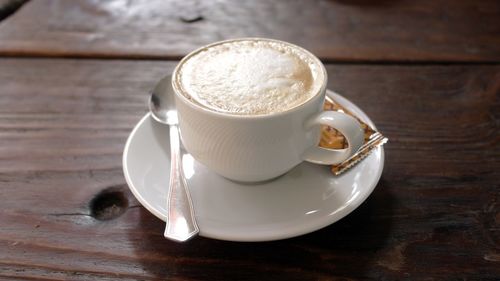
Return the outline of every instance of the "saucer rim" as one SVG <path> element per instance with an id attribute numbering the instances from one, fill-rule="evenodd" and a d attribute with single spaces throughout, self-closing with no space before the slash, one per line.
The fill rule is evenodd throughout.
<path id="1" fill-rule="evenodd" d="M 358 208 L 370 196 L 380 180 L 385 163 L 384 147 L 378 146 L 372 153 L 380 152 L 380 158 L 377 173 L 370 185 L 366 190 L 365 195 L 357 200 L 353 200 L 352 204 L 345 204 L 335 215 L 331 214 L 325 216 L 321 218 L 316 219 L 314 224 L 307 224 L 308 227 L 299 228 L 294 231 L 282 232 L 276 232 L 272 234 L 254 236 L 250 235 L 231 235 L 231 232 L 224 235 L 200 229 L 200 236 L 219 240 L 245 242 L 257 242 L 281 240 L 295 237 L 310 233 L 326 227 L 342 219 Z M 139 191 L 132 182 L 126 161 L 128 157 L 129 148 L 133 138 L 146 120 L 150 118 L 151 114 L 149 111 L 136 124 L 134 128 L 129 135 L 124 150 L 122 160 L 122 166 L 124 174 L 128 187 L 139 202 L 144 207 L 151 213 L 164 222 L 166 219 L 165 215 L 155 208 L 141 195 Z M 327 95 L 335 99 L 340 99 L 341 104 L 347 103 L 361 113 L 360 118 L 369 125 L 376 129 L 372 121 L 364 111 L 351 101 L 335 92 L 331 90 L 327 89 Z M 356 170 L 356 167 L 351 168 Z"/>

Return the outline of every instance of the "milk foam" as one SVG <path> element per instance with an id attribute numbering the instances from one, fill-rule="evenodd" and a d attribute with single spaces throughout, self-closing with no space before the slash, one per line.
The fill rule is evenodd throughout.
<path id="1" fill-rule="evenodd" d="M 260 115 L 281 112 L 295 107 L 307 101 L 319 91 L 324 79 L 322 69 L 319 64 L 311 55 L 296 47 L 283 43 L 272 41 L 247 39 L 247 40 L 231 41 L 206 48 L 188 58 L 178 69 L 175 79 L 184 95 L 200 105 L 216 111 L 242 115 Z"/>

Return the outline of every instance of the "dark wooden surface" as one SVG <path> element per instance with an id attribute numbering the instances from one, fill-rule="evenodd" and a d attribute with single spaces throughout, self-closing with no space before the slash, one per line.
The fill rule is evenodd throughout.
<path id="1" fill-rule="evenodd" d="M 268 0 L 248 1 L 228 0 L 220 1 L 170 0 L 103 1 L 85 0 L 37 0 L 28 2 L 16 13 L 0 25 L 0 54 L 13 55 L 106 57 L 135 57 L 178 58 L 201 45 L 228 38 L 254 36 L 282 39 L 303 46 L 324 59 L 344 61 L 483 61 L 500 61 L 500 2 L 496 0 L 377 0 L 320 0 L 308 1 Z"/>
<path id="2" fill-rule="evenodd" d="M 30 1 L 0 23 L 0 280 L 498 280 L 500 276 L 500 85 L 498 1 L 378 1 L 375 5 L 361 0 L 320 2 L 275 2 L 181 2 L 168 8 L 159 1 L 147 5 L 139 1 Z M 147 92 L 159 78 L 173 69 L 179 56 L 196 46 L 229 36 L 265 35 L 293 41 L 312 50 L 328 60 L 329 86 L 359 105 L 389 138 L 383 175 L 373 194 L 353 213 L 331 226 L 304 236 L 275 242 L 255 243 L 226 242 L 198 237 L 184 245 L 168 241 L 162 237 L 164 224 L 141 206 L 129 191 L 122 173 L 121 156 L 125 141 L 130 131 L 146 111 Z M 203 5 L 203 20 L 183 8 Z M 81 58 L 27 58 L 23 55 L 38 56 L 70 55 Z M 188 23 L 175 23 L 180 12 Z M 379 39 L 372 49 L 369 44 L 375 37 Z M 345 38 L 345 30 L 358 31 Z M 299 21 L 295 24 L 288 15 L 294 15 Z M 133 58 L 156 57 L 154 61 Z M 279 17 L 265 16 L 278 11 Z M 138 9 L 125 9 L 126 4 Z"/>
<path id="3" fill-rule="evenodd" d="M 91 279 L 149 279 L 162 278 L 212 280 L 326 280 L 336 277 L 386 279 L 472 279 L 495 280 L 500 276 L 499 183 L 500 158 L 498 124 L 499 120 L 500 66 L 481 65 L 427 66 L 397 65 L 327 65 L 330 85 L 363 108 L 391 141 L 386 148 L 386 164 L 382 179 L 372 195 L 360 208 L 340 222 L 315 233 L 283 241 L 264 243 L 231 243 L 199 238 L 182 245 L 167 241 L 162 236 L 163 223 L 142 208 L 127 189 L 121 167 L 121 154 L 127 135 L 144 113 L 148 89 L 166 72 L 174 68 L 175 62 L 26 59 L 1 59 L 0 64 L 0 152 L 0 197 L 2 201 L 0 217 L 0 277 L 90 280 Z M 123 213 L 114 219 L 101 221 L 92 216 L 92 201 L 102 190 L 114 192 L 123 202 Z"/>

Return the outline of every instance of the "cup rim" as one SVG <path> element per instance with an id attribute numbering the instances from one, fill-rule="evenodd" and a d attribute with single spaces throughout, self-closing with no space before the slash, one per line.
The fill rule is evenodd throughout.
<path id="1" fill-rule="evenodd" d="M 313 101 L 323 93 L 326 93 L 326 88 L 328 80 L 327 72 L 325 67 L 321 60 L 309 51 L 299 46 L 285 41 L 267 38 L 257 37 L 245 37 L 241 38 L 236 38 L 224 40 L 205 45 L 196 49 L 185 56 L 184 56 L 176 66 L 172 74 L 171 83 L 173 89 L 176 96 L 186 104 L 196 110 L 200 110 L 208 114 L 220 117 L 235 119 L 266 119 L 289 114 L 300 110 Z M 237 114 L 220 111 L 211 110 L 192 101 L 180 92 L 182 92 L 179 85 L 178 85 L 176 77 L 180 68 L 189 58 L 210 47 L 230 42 L 241 41 L 252 41 L 250 40 L 260 41 L 274 42 L 292 46 L 292 47 L 296 48 L 310 56 L 320 67 L 324 78 L 323 83 L 316 93 L 307 100 L 299 105 L 284 111 L 274 113 L 253 115 L 249 114 Z"/>

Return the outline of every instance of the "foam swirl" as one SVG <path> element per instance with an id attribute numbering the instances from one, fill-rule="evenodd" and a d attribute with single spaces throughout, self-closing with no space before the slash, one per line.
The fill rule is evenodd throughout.
<path id="1" fill-rule="evenodd" d="M 312 55 L 297 47 L 280 41 L 246 39 L 225 42 L 210 46 L 192 55 L 179 66 L 175 79 L 184 95 L 200 105 L 215 111 L 241 115 L 259 115 L 275 113 L 285 111 L 295 107 L 307 101 L 319 91 L 324 80 L 322 69 L 319 62 Z"/>

